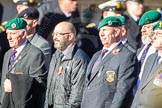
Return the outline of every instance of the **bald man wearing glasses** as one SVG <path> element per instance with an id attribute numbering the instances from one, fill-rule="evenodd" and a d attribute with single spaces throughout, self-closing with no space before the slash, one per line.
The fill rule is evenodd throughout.
<path id="1" fill-rule="evenodd" d="M 62 22 L 57 25 L 56 26 L 52 34 L 53 34 L 54 47 L 58 50 L 53 54 L 50 66 L 48 78 L 45 104 L 45 108 L 80 108 L 80 106 L 82 98 L 83 90 L 83 86 L 85 75 L 86 68 L 89 61 L 89 59 L 87 55 L 83 50 L 79 49 L 75 43 L 76 43 L 76 30 L 73 24 L 69 22 Z"/>

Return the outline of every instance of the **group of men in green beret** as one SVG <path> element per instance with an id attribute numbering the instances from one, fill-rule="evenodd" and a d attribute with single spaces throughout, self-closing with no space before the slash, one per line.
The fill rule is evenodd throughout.
<path id="1" fill-rule="evenodd" d="M 114 14 L 109 16 L 105 16 L 99 23 L 97 29 L 99 32 L 99 37 L 103 46 L 101 50 L 95 53 L 91 59 L 86 70 L 84 86 L 82 97 L 82 99 L 78 99 L 79 103 L 78 108 L 162 108 L 161 96 L 162 92 L 162 61 L 162 25 L 161 14 L 154 10 L 149 10 L 143 14 L 141 18 L 139 18 L 138 26 L 136 30 L 140 28 L 141 34 L 141 39 L 140 37 L 142 43 L 140 48 L 133 46 L 129 38 L 133 32 L 136 36 L 140 33 L 135 32 L 131 27 L 130 23 L 131 19 L 124 15 L 120 15 Z M 23 103 L 30 108 L 44 108 L 43 104 L 42 104 L 46 88 L 47 70 L 46 62 L 42 51 L 31 44 L 27 39 L 27 22 L 24 18 L 30 16 L 26 16 L 23 14 L 23 18 L 16 18 L 9 21 L 5 26 L 8 41 L 11 48 L 10 50 L 6 52 L 4 58 L 0 91 L 0 100 L 2 108 L 8 108 L 8 106 L 23 107 L 21 103 Z M 142 5 L 143 1 L 141 0 L 129 0 L 128 5 L 135 1 Z M 31 103 L 25 103 L 27 98 L 33 96 Z M 66 103 L 60 107 L 69 106 L 75 106 L 71 104 Z M 52 105 L 53 106 L 48 108 L 56 108 L 56 106 Z M 19 85 L 24 85 L 21 90 L 19 87 L 22 87 Z M 119 10 L 121 7 L 115 7 Z M 70 100 L 70 96 L 66 101 Z M 19 98 L 21 98 L 21 102 L 19 102 Z M 119 0 L 117 4 L 114 5 L 119 5 Z M 100 7 L 104 8 L 102 4 Z M 15 95 L 12 97 L 13 92 Z M 71 103 L 77 103 L 75 102 L 68 102 Z M 11 57 L 17 57 L 14 59 Z M 71 82 L 74 84 L 75 82 Z"/>

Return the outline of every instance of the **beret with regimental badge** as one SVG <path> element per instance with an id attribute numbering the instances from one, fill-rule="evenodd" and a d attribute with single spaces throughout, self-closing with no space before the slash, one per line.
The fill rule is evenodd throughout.
<path id="1" fill-rule="evenodd" d="M 104 26 L 115 27 L 121 27 L 122 25 L 121 21 L 120 20 L 117 16 L 109 16 L 111 17 L 107 17 L 101 20 L 98 26 L 98 30 L 100 30 L 100 28 Z"/>
<path id="2" fill-rule="evenodd" d="M 20 18 L 29 19 L 33 20 L 31 19 L 38 19 L 39 17 L 39 12 L 36 8 L 32 7 L 30 7 L 24 10 L 19 14 L 18 15 L 17 17 Z"/>
<path id="3" fill-rule="evenodd" d="M 148 24 L 153 23 L 161 19 L 161 13 L 155 10 L 151 10 L 146 12 L 142 15 L 142 16 L 139 21 L 139 25 L 144 25 Z"/>
<path id="4" fill-rule="evenodd" d="M 126 25 L 127 21 L 125 17 L 123 16 L 117 16 L 120 20 L 122 24 L 122 25 Z"/>
<path id="5" fill-rule="evenodd" d="M 159 20 L 161 21 L 157 21 L 159 22 L 153 26 L 153 30 L 159 29 L 162 30 L 162 20 Z"/>
<path id="6" fill-rule="evenodd" d="M 26 28 L 27 23 L 26 22 L 26 21 L 21 18 L 15 18 L 9 21 L 8 22 L 5 26 L 5 29 L 14 30 L 22 29 Z"/>

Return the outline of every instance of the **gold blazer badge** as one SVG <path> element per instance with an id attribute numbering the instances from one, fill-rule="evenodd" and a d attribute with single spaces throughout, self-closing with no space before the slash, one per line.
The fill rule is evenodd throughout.
<path id="1" fill-rule="evenodd" d="M 111 82 L 113 82 L 115 78 L 115 71 L 106 71 L 106 81 Z"/>

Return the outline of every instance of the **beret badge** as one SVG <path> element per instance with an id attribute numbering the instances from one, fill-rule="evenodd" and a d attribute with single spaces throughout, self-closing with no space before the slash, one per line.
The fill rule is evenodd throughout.
<path id="1" fill-rule="evenodd" d="M 160 22 L 159 25 L 159 27 L 162 27 L 162 22 Z"/>
<path id="2" fill-rule="evenodd" d="M 150 23 L 150 21 L 147 17 L 146 19 L 146 22 L 149 23 Z"/>
<path id="3" fill-rule="evenodd" d="M 112 21 L 110 21 L 112 20 L 108 21 L 108 25 L 112 25 Z"/>
<path id="4" fill-rule="evenodd" d="M 16 24 L 14 22 L 11 26 L 12 28 L 16 28 Z"/>

